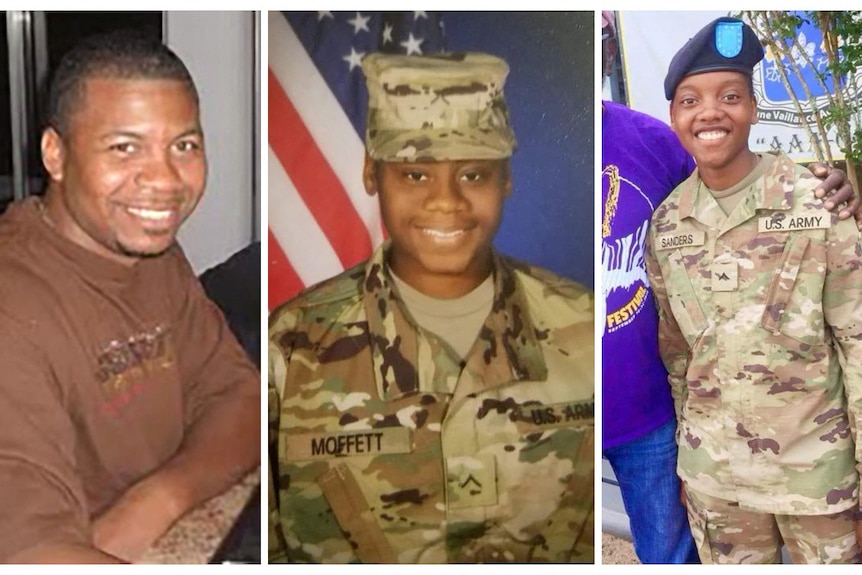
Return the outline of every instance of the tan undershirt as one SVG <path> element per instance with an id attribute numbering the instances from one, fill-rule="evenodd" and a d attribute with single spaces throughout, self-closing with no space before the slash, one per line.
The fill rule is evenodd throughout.
<path id="1" fill-rule="evenodd" d="M 744 198 L 746 194 L 741 193 L 753 184 L 766 173 L 775 160 L 775 156 L 768 154 L 758 154 L 760 159 L 752 171 L 738 183 L 724 190 L 712 190 L 705 186 L 708 191 L 712 194 L 725 214 L 729 215 L 740 201 Z"/>
<path id="2" fill-rule="evenodd" d="M 389 272 L 394 282 L 396 290 L 409 313 L 420 327 L 435 334 L 448 344 L 462 360 L 467 356 L 480 330 L 491 310 L 494 296 L 493 273 L 471 292 L 461 297 L 452 299 L 441 299 L 430 297 L 416 290 L 395 275 L 390 268 Z"/>

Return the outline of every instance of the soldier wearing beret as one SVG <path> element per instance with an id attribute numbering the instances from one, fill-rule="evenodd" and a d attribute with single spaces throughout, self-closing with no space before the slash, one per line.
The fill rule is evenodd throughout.
<path id="1" fill-rule="evenodd" d="M 363 62 L 369 94 L 364 181 L 368 193 L 378 195 L 389 239 L 368 261 L 306 291 L 273 312 L 270 319 L 270 425 L 276 453 L 272 466 L 270 561 L 419 563 L 476 562 L 593 562 L 593 312 L 591 292 L 573 282 L 503 256 L 491 247 L 511 185 L 509 159 L 516 145 L 502 91 L 509 67 L 500 58 L 476 53 L 429 56 L 369 55 Z"/>
<path id="2" fill-rule="evenodd" d="M 812 193 L 818 181 L 784 155 L 755 154 L 748 148 L 749 127 L 758 120 L 750 75 L 764 53 L 754 32 L 740 20 L 720 17 L 695 35 L 673 58 L 665 82 L 672 127 L 699 165 L 693 175 L 677 187 L 654 213 L 648 240 L 647 269 L 660 311 L 659 347 L 668 372 L 678 420 L 679 474 L 683 480 L 689 519 L 703 563 L 779 562 L 782 540 L 794 563 L 859 563 L 859 478 L 862 444 L 858 426 L 862 413 L 862 246 L 856 226 L 829 213 Z"/>

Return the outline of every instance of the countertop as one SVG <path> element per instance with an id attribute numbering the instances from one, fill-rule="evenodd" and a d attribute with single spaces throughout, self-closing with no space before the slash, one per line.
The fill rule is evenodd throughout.
<path id="1" fill-rule="evenodd" d="M 243 508 L 252 492 L 260 482 L 260 470 L 259 468 L 225 492 L 209 500 L 185 515 L 145 553 L 138 563 L 153 564 L 204 564 L 208 562 L 219 546 Z"/>

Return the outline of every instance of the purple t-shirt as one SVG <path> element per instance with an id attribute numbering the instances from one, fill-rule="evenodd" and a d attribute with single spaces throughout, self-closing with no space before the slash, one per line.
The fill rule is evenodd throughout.
<path id="1" fill-rule="evenodd" d="M 604 319 L 602 343 L 602 407 L 603 450 L 630 441 L 654 430 L 674 417 L 673 406 L 666 371 L 659 357 L 657 337 L 657 312 L 646 274 L 644 256 L 648 225 L 652 212 L 678 184 L 691 174 L 696 165 L 668 126 L 658 120 L 613 102 L 603 102 L 602 135 L 602 297 L 599 301 Z"/>

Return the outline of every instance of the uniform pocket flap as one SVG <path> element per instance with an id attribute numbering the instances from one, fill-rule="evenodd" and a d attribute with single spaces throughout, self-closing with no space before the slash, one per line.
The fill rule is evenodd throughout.
<path id="1" fill-rule="evenodd" d="M 375 520 L 365 497 L 359 485 L 347 465 L 342 463 L 335 466 L 318 478 L 318 483 L 339 524 L 351 542 L 357 557 L 364 563 L 397 563 L 397 557 L 379 525 Z"/>
<path id="2" fill-rule="evenodd" d="M 667 263 L 670 269 L 670 275 L 665 281 L 669 303 L 672 309 L 674 317 L 680 329 L 690 346 L 694 343 L 707 326 L 706 318 L 700 305 L 698 296 L 693 285 L 680 250 L 676 250 L 668 255 Z"/>
<path id="3" fill-rule="evenodd" d="M 807 236 L 797 236 L 789 240 L 784 250 L 780 263 L 771 280 L 766 299 L 766 305 L 760 322 L 762 327 L 773 333 L 778 333 L 786 310 L 790 301 L 804 255 L 810 241 Z"/>

